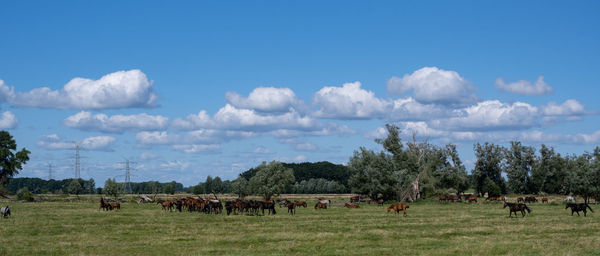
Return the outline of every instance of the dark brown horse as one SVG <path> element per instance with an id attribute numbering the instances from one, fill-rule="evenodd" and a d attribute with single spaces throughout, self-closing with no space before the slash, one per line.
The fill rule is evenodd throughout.
<path id="1" fill-rule="evenodd" d="M 522 197 L 518 197 L 517 199 L 517 203 L 522 202 L 524 202 L 524 199 Z"/>
<path id="2" fill-rule="evenodd" d="M 357 203 L 351 204 L 345 203 L 345 207 L 350 208 L 360 208 L 359 204 Z"/>
<path id="3" fill-rule="evenodd" d="M 360 200 L 360 196 L 353 196 L 350 198 L 350 202 L 352 203 L 359 202 Z"/>
<path id="4" fill-rule="evenodd" d="M 327 209 L 327 204 L 321 203 L 322 202 L 317 202 L 317 203 L 314 208 L 315 210 L 322 209 Z"/>
<path id="5" fill-rule="evenodd" d="M 407 209 L 410 207 L 406 204 L 400 203 L 402 204 L 394 204 L 387 208 L 387 210 L 388 214 L 391 210 L 394 210 L 395 212 L 395 217 L 398 213 L 399 216 L 399 212 L 403 210 L 404 216 L 407 216 L 406 209 Z"/>
<path id="6" fill-rule="evenodd" d="M 102 209 L 106 211 L 111 210 L 112 210 L 112 207 L 108 202 L 104 201 L 102 197 L 101 196 L 99 209 Z"/>
<path id="7" fill-rule="evenodd" d="M 288 212 L 290 215 L 294 215 L 296 210 L 295 211 L 296 207 L 296 204 L 291 202 L 287 203 L 286 205 L 288 209 Z"/>
<path id="8" fill-rule="evenodd" d="M 573 213 L 577 213 L 579 217 L 580 216 L 579 211 L 583 211 L 584 213 L 584 217 L 586 217 L 587 212 L 587 208 L 589 208 L 592 213 L 593 211 L 593 209 L 586 203 L 581 203 L 577 204 L 573 203 L 567 203 L 565 209 L 570 208 L 571 208 L 572 214 L 573 217 Z"/>
<path id="9" fill-rule="evenodd" d="M 543 199 L 542 197 L 542 203 L 548 203 L 549 202 L 548 198 L 544 197 Z"/>
<path id="10" fill-rule="evenodd" d="M 112 209 L 116 209 L 120 210 L 120 203 L 116 202 L 114 202 L 110 204 Z"/>
<path id="11" fill-rule="evenodd" d="M 511 203 L 505 202 L 503 208 L 509 207 L 509 217 L 513 217 L 512 216 L 513 211 L 515 213 L 515 217 L 517 217 L 517 211 L 519 211 L 522 213 L 522 217 L 526 216 L 525 215 L 525 211 L 526 209 L 528 213 L 531 213 L 531 210 L 525 205 L 527 204 L 519 203 Z"/>

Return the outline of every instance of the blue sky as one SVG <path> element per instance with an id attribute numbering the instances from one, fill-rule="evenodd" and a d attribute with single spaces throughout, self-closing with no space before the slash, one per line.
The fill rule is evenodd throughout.
<path id="1" fill-rule="evenodd" d="M 600 66 L 599 6 L 597 1 L 561 2 L 557 1 L 499 2 L 484 1 L 438 2 L 410 1 L 358 1 L 270 2 L 181 2 L 174 4 L 156 1 L 52 2 L 0 3 L 0 128 L 12 132 L 19 146 L 32 150 L 31 160 L 17 177 L 48 177 L 48 162 L 54 165 L 54 178 L 74 177 L 74 144 L 82 146 L 82 179 L 94 178 L 99 184 L 122 173 L 120 163 L 125 157 L 138 163 L 132 181 L 176 180 L 189 187 L 211 175 L 229 179 L 263 161 L 277 160 L 286 162 L 321 161 L 345 163 L 359 146 L 380 150 L 373 139 L 385 135 L 381 128 L 387 123 L 398 124 L 407 140 L 413 133 L 436 144 L 457 143 L 462 159 L 471 167 L 473 159 L 472 143 L 488 141 L 503 144 L 515 139 L 539 148 L 542 143 L 554 146 L 558 152 L 579 154 L 600 144 L 597 70 Z"/>

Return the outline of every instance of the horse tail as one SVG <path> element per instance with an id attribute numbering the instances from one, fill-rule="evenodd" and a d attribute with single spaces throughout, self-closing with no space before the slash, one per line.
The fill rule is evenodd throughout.
<path id="1" fill-rule="evenodd" d="M 590 204 L 585 203 L 587 204 L 585 204 L 587 208 L 589 208 L 591 212 L 595 212 L 593 210 L 589 205 Z"/>

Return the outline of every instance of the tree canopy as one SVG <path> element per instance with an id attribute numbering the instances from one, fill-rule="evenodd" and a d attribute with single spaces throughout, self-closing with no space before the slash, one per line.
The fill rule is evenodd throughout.
<path id="1" fill-rule="evenodd" d="M 17 145 L 15 141 L 8 131 L 0 131 L 0 186 L 4 185 L 8 179 L 19 173 L 23 166 L 29 159 L 30 151 L 24 148 L 17 152 Z"/>
<path id="2" fill-rule="evenodd" d="M 285 189 L 295 181 L 292 169 L 290 168 L 285 168 L 282 163 L 273 161 L 268 164 L 264 162 L 256 168 L 257 170 L 256 174 L 250 179 L 250 185 L 255 194 L 260 195 L 266 200 L 270 200 L 273 195 L 277 195 L 285 191 Z"/>

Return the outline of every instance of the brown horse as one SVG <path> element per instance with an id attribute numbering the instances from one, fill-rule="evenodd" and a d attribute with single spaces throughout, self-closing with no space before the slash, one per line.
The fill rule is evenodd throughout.
<path id="1" fill-rule="evenodd" d="M 448 197 L 445 195 L 441 195 L 443 196 L 439 196 L 439 201 L 441 202 L 445 201 L 444 202 L 448 200 Z"/>
<path id="2" fill-rule="evenodd" d="M 544 197 L 543 199 L 542 197 L 542 203 L 548 203 L 549 202 L 548 198 Z"/>
<path id="3" fill-rule="evenodd" d="M 394 204 L 387 208 L 387 210 L 388 214 L 391 210 L 394 210 L 395 212 L 395 217 L 398 213 L 399 216 L 399 212 L 403 210 L 404 216 L 407 216 L 406 209 L 410 207 L 406 204 L 400 203 L 402 204 Z"/>
<path id="4" fill-rule="evenodd" d="M 305 208 L 307 207 L 307 203 L 304 201 L 296 201 L 295 203 L 297 208 L 298 207 L 303 206 Z"/>
<path id="5" fill-rule="evenodd" d="M 525 211 L 526 209 L 528 213 L 531 213 L 531 210 L 525 205 L 527 204 L 519 203 L 511 203 L 505 202 L 503 208 L 509 207 L 509 216 L 510 218 L 513 212 L 515 213 L 515 217 L 517 217 L 517 211 L 519 211 L 522 213 L 522 217 L 526 216 L 525 215 Z"/>
<path id="6" fill-rule="evenodd" d="M 517 199 L 517 203 L 520 202 L 524 202 L 524 199 L 522 197 L 518 197 Z"/>
<path id="7" fill-rule="evenodd" d="M 475 196 L 470 196 L 467 198 L 466 199 L 469 203 L 473 202 L 477 203 L 477 197 Z"/>
<path id="8" fill-rule="evenodd" d="M 108 202 L 104 201 L 102 197 L 101 196 L 99 210 L 100 208 L 106 211 L 111 210 L 112 210 L 112 207 Z"/>
<path id="9" fill-rule="evenodd" d="M 358 203 L 351 204 L 345 203 L 345 207 L 350 208 L 360 208 Z"/>
<path id="10" fill-rule="evenodd" d="M 294 203 L 290 203 L 292 202 L 286 204 L 286 205 L 288 209 L 288 213 L 291 215 L 294 215 L 295 214 L 296 204 Z"/>
<path id="11" fill-rule="evenodd" d="M 327 204 L 324 204 L 320 202 L 317 202 L 317 203 L 314 208 L 315 210 L 322 209 L 327 209 Z"/>
<path id="12" fill-rule="evenodd" d="M 377 202 L 378 206 L 383 206 L 384 204 L 384 200 L 382 199 L 378 199 Z"/>
<path id="13" fill-rule="evenodd" d="M 571 208 L 573 217 L 573 213 L 577 213 L 579 217 L 580 216 L 579 211 L 583 211 L 584 213 L 584 217 L 586 217 L 587 213 L 587 208 L 589 208 L 591 212 L 593 212 L 592 208 L 586 203 L 581 203 L 577 204 L 573 203 L 567 203 L 565 209 Z"/>
<path id="14" fill-rule="evenodd" d="M 360 196 L 353 196 L 350 198 L 350 202 L 352 203 L 361 201 L 360 200 Z"/>
<path id="15" fill-rule="evenodd" d="M 120 210 L 120 203 L 116 202 L 114 202 L 110 204 L 112 209 L 116 209 Z"/>

